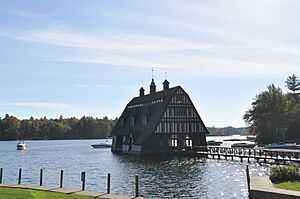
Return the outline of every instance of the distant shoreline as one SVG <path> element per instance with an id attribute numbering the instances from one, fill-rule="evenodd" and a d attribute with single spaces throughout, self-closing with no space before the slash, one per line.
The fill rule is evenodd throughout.
<path id="1" fill-rule="evenodd" d="M 110 137 L 108 138 L 76 138 L 60 139 L 27 139 L 29 140 L 25 139 L 24 141 L 26 142 L 27 141 L 50 141 L 54 140 L 52 141 L 67 140 L 92 140 L 107 139 L 113 139 Z M 23 141 L 23 139 L 18 140 L 14 139 L 15 140 L 0 140 L 1 141 Z"/>

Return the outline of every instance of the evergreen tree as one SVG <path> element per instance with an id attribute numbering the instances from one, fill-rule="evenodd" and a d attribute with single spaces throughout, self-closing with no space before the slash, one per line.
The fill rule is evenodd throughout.
<path id="1" fill-rule="evenodd" d="M 286 105 L 286 97 L 280 88 L 276 87 L 272 84 L 272 85 L 268 86 L 268 90 L 263 92 L 256 96 L 255 100 L 252 104 L 252 108 L 251 108 L 244 114 L 243 118 L 248 125 L 249 125 L 249 129 L 251 133 L 257 136 L 257 141 L 263 143 L 268 143 L 284 141 L 286 132 L 288 126 L 288 122 L 286 113 L 285 109 Z"/>
<path id="2" fill-rule="evenodd" d="M 296 92 L 300 90 L 300 82 L 298 78 L 294 73 L 291 77 L 290 75 L 285 82 L 287 87 L 289 87 L 287 88 L 293 92 L 293 94 L 295 94 L 299 95 L 300 94 Z"/>

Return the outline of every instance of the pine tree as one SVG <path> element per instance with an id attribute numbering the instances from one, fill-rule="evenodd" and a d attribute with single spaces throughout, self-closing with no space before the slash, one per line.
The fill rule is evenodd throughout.
<path id="1" fill-rule="evenodd" d="M 290 75 L 285 82 L 287 87 L 289 87 L 287 88 L 293 92 L 293 94 L 299 94 L 296 92 L 300 90 L 300 82 L 298 78 L 294 73 L 291 77 Z"/>

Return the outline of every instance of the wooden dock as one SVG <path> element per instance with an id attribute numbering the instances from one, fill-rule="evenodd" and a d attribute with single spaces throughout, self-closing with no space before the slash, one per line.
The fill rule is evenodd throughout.
<path id="1" fill-rule="evenodd" d="M 241 162 L 245 161 L 249 162 L 254 159 L 257 163 L 262 161 L 266 163 L 271 162 L 277 164 L 286 164 L 287 162 L 292 163 L 292 162 L 300 164 L 300 150 L 280 149 L 275 149 L 253 148 L 234 148 L 228 147 L 212 146 L 203 147 L 187 148 L 176 149 L 175 152 L 179 154 L 192 156 L 195 157 L 204 157 L 221 160 L 221 159 L 230 160 L 234 160 L 234 158 L 239 158 Z"/>

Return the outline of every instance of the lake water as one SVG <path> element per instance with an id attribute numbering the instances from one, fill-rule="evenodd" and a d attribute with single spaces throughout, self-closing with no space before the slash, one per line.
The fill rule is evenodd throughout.
<path id="1" fill-rule="evenodd" d="M 142 195 L 149 198 L 248 198 L 245 170 L 247 163 L 240 163 L 238 158 L 234 161 L 203 159 L 198 159 L 195 161 L 191 158 L 166 157 L 155 158 L 123 155 L 116 155 L 110 152 L 109 148 L 99 149 L 94 149 L 89 145 L 101 142 L 105 142 L 105 140 L 61 140 L 59 141 L 27 141 L 28 149 L 23 151 L 16 151 L 16 141 L 0 141 L 0 167 L 4 169 L 3 183 L 8 184 L 17 184 L 18 173 L 18 169 L 22 167 L 22 184 L 31 185 L 39 185 L 39 175 L 40 169 L 44 169 L 44 180 L 43 185 L 48 186 L 59 186 L 59 180 L 60 170 L 64 170 L 64 187 L 71 188 L 81 188 L 80 173 L 86 171 L 86 190 L 106 192 L 106 181 L 107 173 L 111 173 L 111 193 L 124 194 L 134 196 L 134 175 L 140 175 L 140 191 Z M 250 176 L 266 175 L 269 171 L 269 165 L 260 165 L 253 162 L 249 164 Z M 221 140 L 226 137 L 208 137 L 207 139 Z"/>

